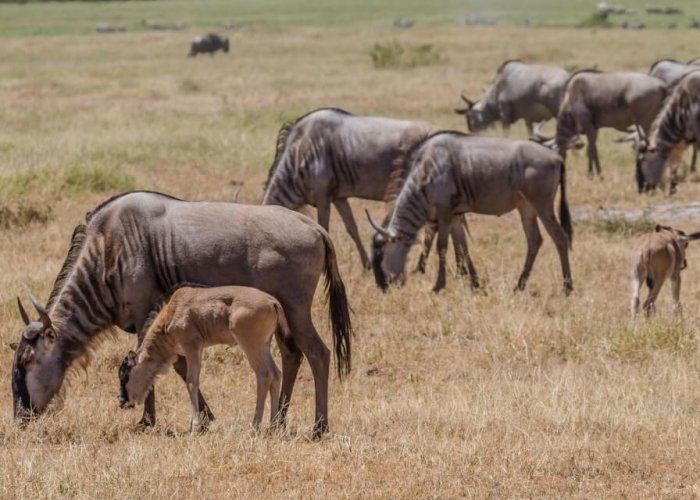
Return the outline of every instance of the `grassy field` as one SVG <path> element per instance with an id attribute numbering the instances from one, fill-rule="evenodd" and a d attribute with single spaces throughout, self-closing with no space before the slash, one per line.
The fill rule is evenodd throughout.
<path id="1" fill-rule="evenodd" d="M 117 366 L 135 339 L 122 333 L 104 343 L 87 372 L 74 379 L 63 409 L 21 429 L 12 420 L 9 372 L 13 354 L 7 346 L 22 331 L 14 297 L 30 292 L 45 298 L 65 256 L 72 227 L 109 194 L 134 188 L 155 189 L 189 199 L 228 200 L 242 181 L 241 201 L 258 204 L 280 124 L 317 106 L 337 106 L 356 112 L 427 120 L 446 128 L 464 129 L 463 119 L 452 112 L 461 91 L 477 97 L 503 59 L 516 58 L 568 66 L 645 71 L 657 57 L 697 58 L 696 32 L 680 30 L 621 31 L 500 27 L 458 28 L 450 20 L 477 2 L 384 2 L 374 17 L 370 2 L 234 2 L 130 2 L 123 4 L 0 4 L 0 367 L 0 498 L 282 497 L 286 498 L 687 497 L 700 496 L 700 407 L 698 341 L 700 290 L 700 249 L 690 247 L 682 294 L 686 312 L 682 323 L 671 316 L 670 290 L 663 290 L 657 318 L 629 325 L 629 260 L 635 232 L 645 223 L 576 222 L 572 259 L 575 293 L 564 298 L 555 249 L 546 236 L 526 293 L 512 293 L 525 256 L 525 242 L 517 216 L 470 217 L 472 258 L 486 283 L 487 294 L 473 292 L 451 272 L 445 293 L 431 294 L 437 266 L 432 260 L 427 276 L 410 276 L 406 287 L 381 295 L 361 268 L 353 245 L 334 213 L 331 230 L 355 315 L 354 371 L 346 383 L 330 382 L 331 433 L 319 443 L 308 440 L 313 418 L 313 381 L 305 363 L 295 390 L 288 436 L 259 437 L 250 430 L 254 403 L 254 378 L 237 349 L 213 348 L 206 352 L 202 386 L 218 419 L 205 436 L 187 435 L 189 404 L 184 386 L 173 373 L 163 377 L 158 386 L 159 425 L 145 434 L 134 428 L 141 411 L 120 411 L 117 404 Z M 698 200 L 700 184 L 686 181 L 675 197 L 636 195 L 630 147 L 612 143 L 615 133 L 604 132 L 599 140 L 605 180 L 588 180 L 584 154 L 573 155 L 568 165 L 569 200 L 575 213 L 602 207 L 629 209 L 662 204 L 681 206 Z M 406 46 L 432 44 L 441 62 L 411 69 L 374 69 L 369 54 L 373 44 L 394 40 Z M 230 19 L 251 24 L 231 34 L 231 54 L 186 59 L 190 37 L 229 21 L 225 6 L 231 6 Z M 143 19 L 187 22 L 186 31 L 93 35 L 95 22 L 121 22 L 135 26 Z M 354 201 L 363 237 L 371 236 L 360 209 L 383 215 L 383 205 Z M 426 23 L 406 32 L 391 29 L 394 16 L 422 18 Z M 315 321 L 329 343 L 326 306 L 320 298 L 314 307 Z M 658 220 L 696 231 L 698 220 Z M 524 136 L 524 126 L 515 126 L 511 135 Z M 512 12 L 526 12 L 524 2 Z"/>

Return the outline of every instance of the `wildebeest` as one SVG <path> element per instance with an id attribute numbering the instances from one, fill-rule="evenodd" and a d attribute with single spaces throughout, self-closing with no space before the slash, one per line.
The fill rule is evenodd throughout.
<path id="1" fill-rule="evenodd" d="M 189 202 L 153 192 L 133 192 L 111 198 L 86 216 L 86 224 L 76 227 L 68 255 L 54 284 L 46 310 L 33 300 L 41 321 L 30 322 L 20 303 L 20 311 L 26 325 L 17 347 L 12 370 L 12 391 L 15 416 L 23 419 L 32 413 L 42 413 L 62 386 L 67 369 L 88 352 L 100 332 L 115 326 L 132 333 L 142 332 L 147 316 L 162 295 L 180 283 L 195 283 L 211 286 L 234 285 L 254 287 L 272 295 L 282 304 L 290 326 L 291 338 L 287 341 L 277 338 L 282 356 L 283 378 L 279 422 L 283 424 L 303 355 L 307 358 L 313 374 L 316 393 L 315 435 L 320 435 L 328 429 L 327 397 L 330 354 L 312 323 L 311 306 L 320 275 L 325 274 L 331 324 L 339 376 L 349 372 L 351 357 L 350 344 L 351 324 L 345 288 L 339 273 L 333 244 L 326 231 L 303 215 L 281 208 L 209 202 Z M 146 401 L 143 424 L 152 426 L 155 421 L 154 397 L 152 392 Z M 184 358 L 179 358 L 174 367 L 183 379 L 186 369 Z M 199 405 L 212 418 L 202 397 Z"/>
<path id="2" fill-rule="evenodd" d="M 196 37 L 192 40 L 188 56 L 193 57 L 200 53 L 209 53 L 211 57 L 219 50 L 223 50 L 223 52 L 229 52 L 229 41 L 228 37 L 222 37 L 215 33 L 210 33 L 206 35 L 198 37 Z"/>
<path id="3" fill-rule="evenodd" d="M 268 174 L 263 200 L 263 205 L 279 205 L 295 210 L 307 204 L 316 207 L 318 214 L 318 223 L 328 230 L 331 203 L 335 206 L 360 255 L 364 267 L 370 269 L 370 262 L 361 239 L 348 199 L 354 197 L 368 200 L 387 201 L 392 187 L 392 175 L 401 165 L 407 151 L 438 128 L 424 122 L 400 120 L 374 116 L 358 116 L 336 108 L 323 108 L 311 112 L 290 123 L 283 125 L 278 136 L 275 158 Z M 460 223 L 453 231 L 464 233 Z"/>
<path id="4" fill-rule="evenodd" d="M 650 69 L 649 74 L 658 78 L 664 81 L 668 87 L 669 92 L 690 72 L 700 70 L 700 67 L 691 63 L 685 64 L 669 59 L 662 59 L 654 63 Z M 696 172 L 697 154 L 697 147 L 694 143 L 690 171 Z"/>
<path id="5" fill-rule="evenodd" d="M 685 254 L 689 241 L 700 239 L 700 231 L 687 236 L 683 231 L 666 226 L 657 225 L 654 232 L 647 233 L 641 236 L 635 246 L 632 257 L 632 293 L 631 310 L 632 320 L 636 317 L 640 304 L 639 293 L 642 285 L 645 281 L 649 289 L 649 294 L 643 307 L 647 316 L 655 311 L 655 302 L 666 279 L 671 278 L 672 291 L 674 304 L 674 312 L 681 313 L 680 293 L 681 281 L 681 271 L 687 267 Z"/>
<path id="6" fill-rule="evenodd" d="M 531 141 L 521 141 L 502 138 L 471 136 L 452 131 L 437 132 L 421 143 L 409 156 L 405 181 L 391 213 L 389 222 L 385 229 L 370 219 L 371 224 L 377 232 L 374 237 L 373 262 L 378 287 L 383 288 L 392 283 L 403 283 L 404 269 L 408 253 L 417 233 L 426 222 L 436 219 L 438 228 L 438 248 L 440 265 L 437 280 L 433 289 L 436 293 L 445 287 L 445 255 L 450 224 L 454 215 L 469 212 L 493 215 L 502 215 L 515 209 L 519 211 L 526 236 L 528 249 L 525 264 L 516 289 L 524 289 L 542 240 L 537 220 L 540 219 L 557 247 L 564 277 L 564 288 L 567 295 L 573 288 L 568 257 L 568 252 L 573 232 L 566 196 L 565 167 L 560 155 Z M 561 187 L 560 223 L 554 213 L 554 201 L 558 187 Z"/>
<path id="7" fill-rule="evenodd" d="M 556 135 L 557 148 L 565 159 L 566 150 L 577 135 L 583 133 L 587 138 L 587 151 L 589 176 L 595 172 L 601 176 L 601 168 L 596 144 L 599 128 L 609 127 L 624 131 L 633 126 L 648 134 L 654 118 L 660 109 L 667 94 L 667 88 L 663 81 L 648 75 L 636 73 L 604 73 L 593 70 L 583 70 L 573 74 L 566 85 L 564 97 L 558 116 Z"/>
<path id="8" fill-rule="evenodd" d="M 146 331 L 143 341 L 137 352 L 131 351 L 123 361 L 119 369 L 120 387 L 120 407 L 130 407 L 143 403 L 157 376 L 166 372 L 179 356 L 185 357 L 187 364 L 186 383 L 192 406 L 191 432 L 203 430 L 198 394 L 203 348 L 217 344 L 240 345 L 256 377 L 256 407 L 253 422 L 254 429 L 259 429 L 265 406 L 265 398 L 269 392 L 271 403 L 271 425 L 278 407 L 281 379 L 281 374 L 271 354 L 270 345 L 272 338 L 276 335 L 285 341 L 291 337 L 283 308 L 274 297 L 254 288 L 233 286 L 208 288 L 184 286 L 174 291 L 162 308 L 151 313 L 144 327 Z"/>
<path id="9" fill-rule="evenodd" d="M 663 178 L 666 167 L 677 164 L 688 145 L 695 144 L 700 136 L 700 72 L 691 72 L 676 85 L 653 123 L 652 131 L 648 138 L 640 144 L 637 162 L 637 179 L 639 190 L 655 189 L 664 183 Z"/>
<path id="10" fill-rule="evenodd" d="M 506 130 L 514 123 L 521 119 L 525 121 L 529 134 L 533 135 L 533 123 L 544 121 L 557 116 L 569 72 L 559 67 L 528 64 L 519 60 L 508 60 L 501 65 L 492 83 L 481 100 L 476 103 L 461 95 L 466 107 L 462 109 L 455 109 L 456 113 L 465 115 L 468 128 L 471 132 L 478 132 L 497 122 Z"/>

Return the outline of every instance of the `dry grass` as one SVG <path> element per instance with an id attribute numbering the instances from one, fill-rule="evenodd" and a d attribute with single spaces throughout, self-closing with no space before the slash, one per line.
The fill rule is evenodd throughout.
<path id="1" fill-rule="evenodd" d="M 20 429 L 11 420 L 8 347 L 0 350 L 0 363 L 5 367 L 0 392 L 0 497 L 13 498 L 263 497 L 442 498 L 467 497 L 687 497 L 700 495 L 698 356 L 696 335 L 700 297 L 700 250 L 690 247 L 684 281 L 685 320 L 680 324 L 670 316 L 669 290 L 662 292 L 658 319 L 632 327 L 628 324 L 630 236 L 626 232 L 602 230 L 591 224 L 577 224 L 572 261 L 576 291 L 568 300 L 561 292 L 560 270 L 552 243 L 547 237 L 526 293 L 512 293 L 526 252 L 517 216 L 470 218 L 473 258 L 487 285 L 487 295 L 471 292 L 467 283 L 450 274 L 447 290 L 438 296 L 429 293 L 437 269 L 432 261 L 428 276 L 411 276 L 405 288 L 381 295 L 361 268 L 353 247 L 334 214 L 332 232 L 355 314 L 354 372 L 346 383 L 330 383 L 331 434 L 318 444 L 308 440 L 313 414 L 313 382 L 305 364 L 293 397 L 289 436 L 257 437 L 250 431 L 254 401 L 252 375 L 238 350 L 213 348 L 207 352 L 202 384 L 218 419 L 204 437 L 185 435 L 189 408 L 183 384 L 171 373 L 158 386 L 159 425 L 153 432 L 136 432 L 137 413 L 117 409 L 117 365 L 134 340 L 124 334 L 104 345 L 86 375 L 76 377 L 62 410 Z M 21 327 L 14 300 L 30 291 L 45 298 L 65 254 L 72 228 L 95 204 L 124 183 L 197 199 L 230 199 L 233 180 L 244 182 L 240 201 L 258 203 L 279 124 L 312 108 L 331 104 L 354 111 L 428 120 L 448 128 L 464 128 L 463 120 L 451 112 L 461 89 L 477 96 L 502 59 L 512 58 L 615 69 L 645 70 L 657 56 L 685 59 L 698 55 L 687 32 L 626 33 L 618 31 L 420 28 L 401 33 L 383 29 L 303 28 L 249 29 L 233 35 L 230 55 L 186 60 L 187 41 L 194 31 L 110 36 L 5 38 L 0 46 L 0 172 L 4 202 L 13 206 L 25 200 L 52 206 L 51 222 L 0 230 L 0 337 L 3 346 L 17 338 Z M 614 134 L 604 132 L 600 142 L 605 181 L 587 179 L 583 155 L 574 155 L 569 166 L 569 190 L 572 207 L 629 207 L 666 202 L 682 204 L 698 199 L 700 184 L 684 183 L 674 199 L 636 195 L 630 149 L 610 142 Z M 395 40 L 403 44 L 433 44 L 449 62 L 415 69 L 375 70 L 367 54 L 373 44 Z M 325 306 L 320 299 L 314 310 L 317 324 L 328 340 Z M 118 172 L 116 185 L 94 182 L 93 171 L 100 180 Z M 381 205 L 358 202 L 353 205 L 381 213 Z M 696 230 L 692 221 L 665 221 Z M 79 171 L 83 180 L 64 186 Z M 361 219 L 363 236 L 371 234 Z"/>

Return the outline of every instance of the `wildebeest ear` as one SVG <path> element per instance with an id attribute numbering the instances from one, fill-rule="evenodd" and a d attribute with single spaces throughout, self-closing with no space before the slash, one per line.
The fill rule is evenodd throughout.
<path id="1" fill-rule="evenodd" d="M 16 351 L 18 347 L 18 343 L 17 342 L 13 342 L 8 344 L 10 348 L 14 351 Z"/>

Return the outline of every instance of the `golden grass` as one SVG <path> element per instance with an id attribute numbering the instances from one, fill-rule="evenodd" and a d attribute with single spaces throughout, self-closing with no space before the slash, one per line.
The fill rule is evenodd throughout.
<path id="1" fill-rule="evenodd" d="M 469 285 L 450 273 L 447 291 L 436 296 L 429 292 L 437 271 L 433 260 L 426 276 L 411 276 L 405 288 L 380 295 L 368 273 L 363 273 L 353 246 L 334 213 L 331 230 L 355 315 L 354 371 L 346 383 L 330 382 L 331 434 L 318 444 L 308 439 L 313 417 L 313 381 L 305 363 L 294 393 L 288 436 L 257 437 L 250 430 L 254 404 L 254 379 L 240 351 L 214 347 L 207 352 L 201 386 L 218 418 L 206 436 L 186 435 L 189 405 L 183 384 L 171 373 L 158 384 L 158 426 L 151 432 L 136 432 L 138 413 L 117 409 L 117 366 L 135 340 L 123 334 L 102 347 L 86 375 L 75 379 L 62 410 L 20 429 L 11 419 L 9 372 L 13 353 L 3 346 L 0 357 L 5 374 L 0 389 L 0 497 L 9 498 L 265 497 L 438 498 L 473 497 L 686 497 L 700 495 L 697 305 L 700 300 L 700 252 L 691 246 L 683 284 L 684 322 L 679 324 L 670 314 L 669 290 L 663 290 L 657 319 L 632 327 L 628 324 L 630 235 L 577 223 L 572 257 L 575 293 L 564 298 L 557 255 L 547 235 L 526 293 L 512 293 L 526 252 L 518 217 L 470 217 L 473 257 L 488 294 L 470 292 Z M 51 222 L 0 232 L 0 341 L 15 341 L 21 328 L 14 297 L 31 291 L 45 298 L 64 257 L 73 226 L 107 194 L 87 183 L 77 190 L 60 188 L 72 171 L 115 170 L 131 177 L 136 187 L 161 190 L 185 198 L 227 200 L 234 190 L 229 181 L 244 181 L 241 202 L 258 203 L 280 123 L 317 106 L 338 106 L 354 111 L 428 120 L 447 128 L 464 129 L 463 119 L 451 113 L 461 90 L 477 96 L 502 60 L 515 57 L 558 64 L 644 71 L 657 56 L 685 59 L 698 55 L 687 31 L 632 33 L 614 31 L 424 28 L 401 33 L 377 28 L 247 29 L 233 35 L 231 54 L 186 60 L 187 42 L 194 32 L 48 38 L 5 38 L 0 46 L 0 173 L 5 203 L 46 202 L 54 210 Z M 685 182 L 675 198 L 636 195 L 630 148 L 612 143 L 613 133 L 603 132 L 600 142 L 605 181 L 587 179 L 584 154 L 573 155 L 567 171 L 572 208 L 633 207 L 660 203 L 685 204 L 698 199 L 700 185 Z M 404 44 L 435 44 L 446 63 L 414 69 L 374 70 L 369 55 L 373 43 L 394 40 Z M 317 324 L 328 343 L 327 312 L 321 299 L 313 308 Z M 382 213 L 382 205 L 354 201 L 353 205 Z M 365 239 L 371 234 L 359 210 L 355 210 Z M 687 229 L 698 228 L 690 221 L 668 221 Z M 525 128 L 517 125 L 511 134 L 521 137 Z"/>

